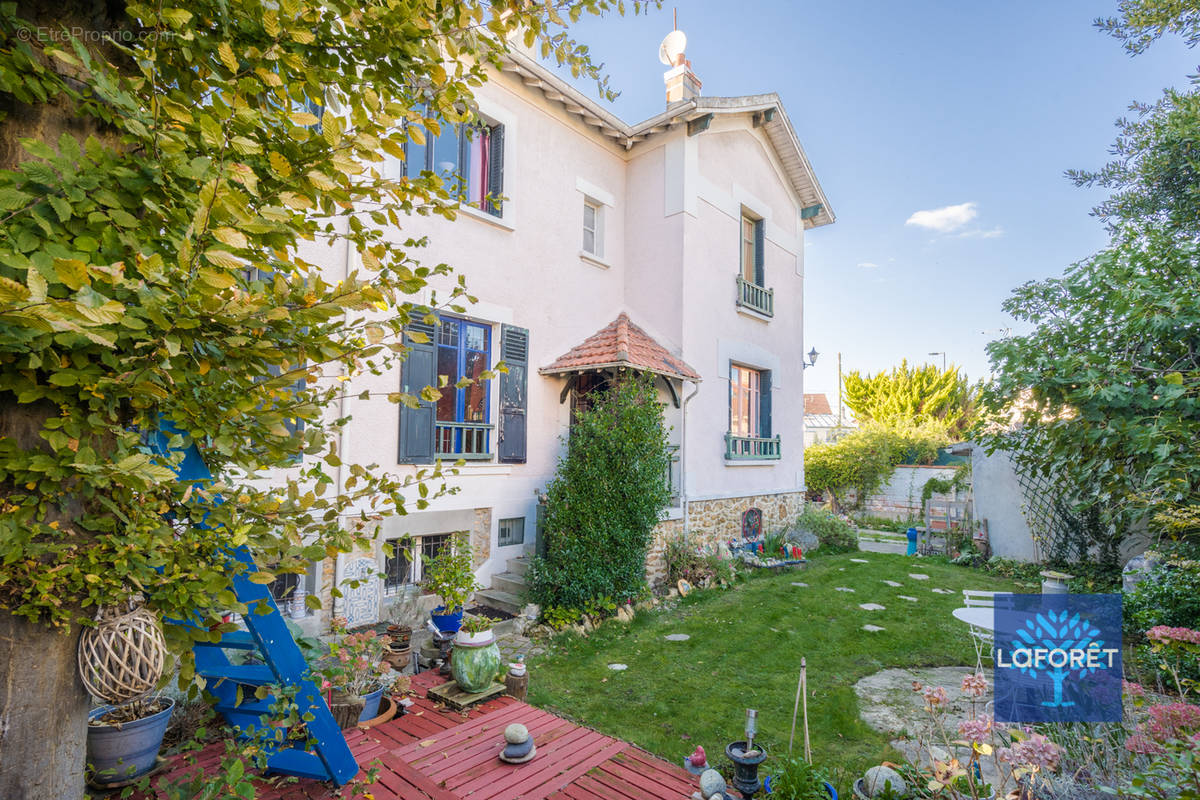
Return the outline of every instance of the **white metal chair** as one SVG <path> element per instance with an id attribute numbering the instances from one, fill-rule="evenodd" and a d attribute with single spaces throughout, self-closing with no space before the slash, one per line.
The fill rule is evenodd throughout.
<path id="1" fill-rule="evenodd" d="M 994 632 L 971 624 L 969 629 L 977 657 L 977 668 L 982 671 L 982 658 L 985 650 L 989 658 L 993 658 Z M 963 601 L 965 607 L 995 608 L 995 596 L 998 592 L 979 590 L 963 589 Z"/>

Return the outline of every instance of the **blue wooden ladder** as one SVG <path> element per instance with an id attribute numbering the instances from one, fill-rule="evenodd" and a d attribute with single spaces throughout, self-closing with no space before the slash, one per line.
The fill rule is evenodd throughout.
<path id="1" fill-rule="evenodd" d="M 266 585 L 251 582 L 250 576 L 257 571 L 251 552 L 244 545 L 233 550 L 230 560 L 233 593 L 248 609 L 243 618 L 247 630 L 223 633 L 217 642 L 196 641 L 193 648 L 197 673 L 206 680 L 206 690 L 217 698 L 215 707 L 229 724 L 248 736 L 258 732 L 265 745 L 268 772 L 335 782 L 343 786 L 360 771 L 340 729 L 314 683 L 307 676 L 310 669 Z M 298 715 L 306 722 L 307 738 L 286 741 L 272 740 L 276 731 L 267 724 L 275 698 L 256 699 L 253 688 L 272 685 L 294 687 Z M 183 460 L 175 469 L 179 481 L 207 483 L 213 479 L 196 446 L 193 442 L 184 452 Z M 161 454 L 169 453 L 168 438 L 178 431 L 164 419 L 161 430 L 148 437 L 151 448 Z M 230 650 L 255 651 L 262 664 L 232 664 L 225 651 Z M 173 623 L 195 627 L 196 623 L 177 620 Z"/>

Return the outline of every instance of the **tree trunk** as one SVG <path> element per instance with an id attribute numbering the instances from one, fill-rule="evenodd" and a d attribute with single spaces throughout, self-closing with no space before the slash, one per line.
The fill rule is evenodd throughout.
<path id="1" fill-rule="evenodd" d="M 77 800 L 83 796 L 89 699 L 77 675 L 76 656 L 79 626 L 62 631 L 14 617 L 0 608 L 0 799 L 5 800 Z M 110 133 L 99 129 L 93 117 L 80 114 L 64 100 L 29 107 L 8 98 L 0 106 L 5 115 L 0 125 L 0 169 L 10 169 L 29 156 L 19 142 L 24 138 L 39 139 L 54 146 L 65 131 L 81 141 L 91 134 L 110 144 L 115 141 Z M 113 53 L 113 48 L 100 33 L 112 33 L 124 19 L 123 0 L 18 0 L 16 15 L 45 31 L 73 30 L 82 33 L 81 40 L 87 48 Z M 0 439 L 11 439 L 20 449 L 49 451 L 47 443 L 39 435 L 46 419 L 59 415 L 53 404 L 20 404 L 12 394 L 0 392 Z M 69 500 L 47 516 L 68 524 L 80 514 L 78 503 Z M 62 69 L 62 65 L 40 57 L 46 69 Z M 0 483 L 0 498 L 11 488 Z"/>
<path id="2" fill-rule="evenodd" d="M 76 651 L 79 629 L 73 626 L 69 632 L 54 632 L 48 627 L 0 612 L 0 798 L 7 800 L 76 800 L 83 797 L 87 718 L 90 703 L 76 670 Z"/>

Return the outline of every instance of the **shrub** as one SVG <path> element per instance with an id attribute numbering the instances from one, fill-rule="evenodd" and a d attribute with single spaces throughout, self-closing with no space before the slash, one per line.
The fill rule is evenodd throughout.
<path id="1" fill-rule="evenodd" d="M 636 596 L 645 585 L 645 562 L 654 526 L 669 500 L 667 427 L 650 377 L 626 377 L 615 382 L 610 388 L 593 396 L 593 408 L 580 411 L 572 424 L 567 452 L 559 461 L 556 476 L 548 486 L 544 527 L 546 554 L 534 560 L 529 573 L 529 597 L 544 608 L 586 609 L 590 603 L 610 598 L 622 603 Z"/>
<path id="2" fill-rule="evenodd" d="M 1124 594 L 1124 619 L 1127 633 L 1138 634 L 1157 626 L 1200 628 L 1200 569 L 1191 562 L 1165 562 L 1154 567 L 1134 589 Z"/>
<path id="3" fill-rule="evenodd" d="M 813 506 L 806 506 L 796 521 L 796 527 L 809 531 L 817 537 L 820 544 L 821 552 L 832 553 L 840 553 L 858 551 L 857 531 L 850 522 L 837 515 Z"/>
<path id="4" fill-rule="evenodd" d="M 694 586 L 700 585 L 706 580 L 722 586 L 730 584 L 736 576 L 736 570 L 732 560 L 722 558 L 719 552 L 710 552 L 693 544 L 688 535 L 685 533 L 670 537 L 665 544 L 664 555 L 668 582 L 673 584 L 682 578 Z"/>
<path id="5" fill-rule="evenodd" d="M 887 481 L 898 464 L 928 464 L 936 460 L 938 448 L 950 442 L 945 428 L 937 423 L 929 423 L 920 426 L 892 427 L 869 424 L 833 443 L 813 445 L 805 448 L 805 472 L 807 488 L 811 491 L 830 492 L 840 506 L 848 490 L 856 490 L 860 502 Z"/>

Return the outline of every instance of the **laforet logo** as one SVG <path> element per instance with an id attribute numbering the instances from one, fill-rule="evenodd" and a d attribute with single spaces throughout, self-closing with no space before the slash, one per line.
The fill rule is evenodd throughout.
<path id="1" fill-rule="evenodd" d="M 1121 721 L 1121 595 L 996 595 L 994 645 L 995 719 L 1005 722 Z"/>

